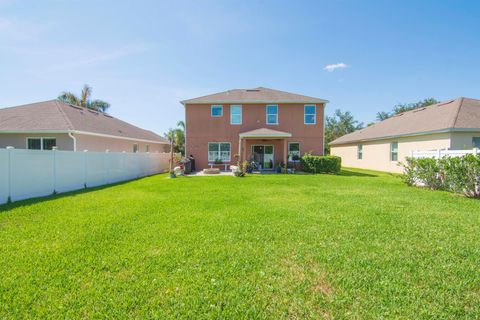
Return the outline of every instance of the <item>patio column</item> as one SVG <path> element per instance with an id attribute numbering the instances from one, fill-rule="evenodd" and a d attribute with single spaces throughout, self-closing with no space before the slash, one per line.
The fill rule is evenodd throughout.
<path id="1" fill-rule="evenodd" d="M 239 139 L 238 152 L 239 161 L 241 164 L 242 160 L 242 139 L 241 136 Z"/>
<path id="2" fill-rule="evenodd" d="M 288 161 L 288 157 L 287 144 L 287 140 L 285 137 L 283 140 L 284 144 L 283 142 L 283 152 L 285 168 L 285 173 L 288 171 L 286 170 L 288 166 L 287 167 Z"/>

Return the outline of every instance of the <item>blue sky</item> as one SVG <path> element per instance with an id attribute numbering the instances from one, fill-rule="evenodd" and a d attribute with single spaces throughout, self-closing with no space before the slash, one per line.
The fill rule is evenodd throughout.
<path id="1" fill-rule="evenodd" d="M 183 107 L 177 101 L 229 89 L 263 86 L 328 99 L 327 115 L 337 109 L 352 112 L 362 122 L 373 121 L 377 111 L 388 110 L 398 103 L 413 102 L 428 97 L 444 100 L 461 96 L 480 98 L 480 18 L 480 4 L 475 1 L 159 1 L 76 1 L 56 0 L 30 1 L 0 0 L 0 106 L 5 107 L 55 98 L 63 90 L 79 92 L 85 82 L 94 88 L 94 96 L 112 103 L 110 114 L 160 134 L 183 118 Z"/>

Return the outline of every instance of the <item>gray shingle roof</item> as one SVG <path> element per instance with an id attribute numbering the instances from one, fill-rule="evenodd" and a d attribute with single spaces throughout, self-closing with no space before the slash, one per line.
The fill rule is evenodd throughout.
<path id="1" fill-rule="evenodd" d="M 182 104 L 221 103 L 282 103 L 327 103 L 327 100 L 292 93 L 261 87 L 250 89 L 235 89 L 187 100 L 181 101 Z"/>
<path id="2" fill-rule="evenodd" d="M 73 131 L 108 135 L 120 137 L 146 140 L 157 141 L 161 143 L 167 143 L 167 140 L 150 131 L 142 129 L 104 113 L 91 110 L 82 107 L 70 105 L 57 100 L 48 101 L 7 108 L 0 109 L 0 132 L 5 131 L 11 132 L 34 131 L 58 131 L 62 132 Z"/>
<path id="3" fill-rule="evenodd" d="M 405 112 L 365 128 L 343 136 L 331 142 L 330 145 L 337 145 L 393 137 L 404 136 L 442 131 L 467 130 L 478 129 L 480 132 L 480 100 L 461 97 L 456 99 L 432 105 L 427 107 Z"/>

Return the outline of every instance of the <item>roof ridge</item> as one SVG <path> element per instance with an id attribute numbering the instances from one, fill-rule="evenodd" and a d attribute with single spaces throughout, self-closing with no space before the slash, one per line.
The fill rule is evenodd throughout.
<path id="1" fill-rule="evenodd" d="M 450 126 L 450 128 L 454 128 L 458 119 L 461 107 L 462 107 L 464 99 L 464 97 L 461 97 L 460 100 L 458 107 L 456 111 L 456 113 L 452 123 Z"/>
<path id="2" fill-rule="evenodd" d="M 74 130 L 73 124 L 71 122 L 65 112 L 61 108 L 58 100 L 54 100 L 55 104 L 57 107 L 62 116 L 67 124 L 67 126 L 70 130 Z"/>

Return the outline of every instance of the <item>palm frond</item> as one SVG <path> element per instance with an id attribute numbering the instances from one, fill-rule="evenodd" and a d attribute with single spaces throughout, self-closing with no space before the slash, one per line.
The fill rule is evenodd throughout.
<path id="1" fill-rule="evenodd" d="M 106 112 L 110 106 L 111 105 L 107 102 L 100 100 L 97 99 L 92 101 L 87 102 L 87 108 L 102 112 Z"/>
<path id="2" fill-rule="evenodd" d="M 178 121 L 177 123 L 177 127 L 178 127 L 184 131 L 185 131 L 185 122 L 183 121 Z"/>
<path id="3" fill-rule="evenodd" d="M 70 92 L 61 92 L 59 96 L 58 95 L 58 100 L 59 100 L 66 103 L 79 106 L 80 105 L 80 101 L 78 97 L 74 94 Z"/>
<path id="4" fill-rule="evenodd" d="M 88 102 L 92 92 L 92 88 L 86 84 L 85 84 L 82 90 L 81 96 L 82 106 L 85 106 L 85 108 L 88 104 Z"/>

